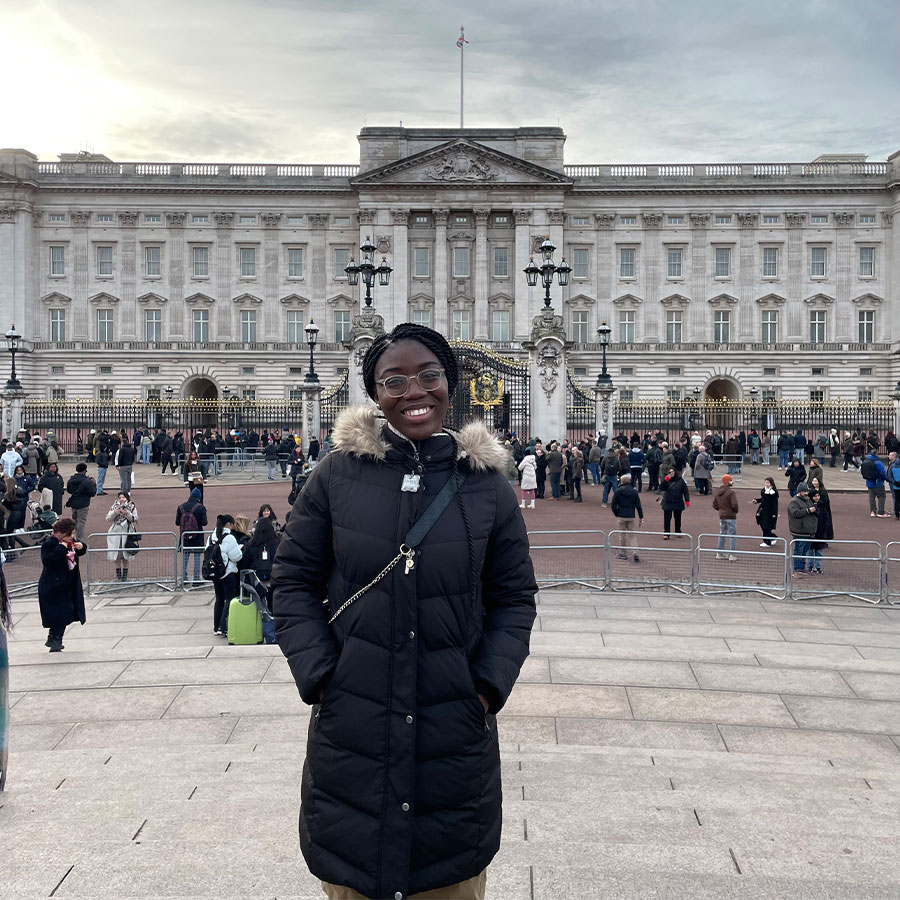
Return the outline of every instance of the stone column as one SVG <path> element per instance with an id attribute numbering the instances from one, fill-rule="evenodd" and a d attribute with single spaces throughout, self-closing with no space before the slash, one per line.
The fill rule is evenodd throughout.
<path id="1" fill-rule="evenodd" d="M 834 322 L 829 324 L 827 336 L 829 341 L 856 342 L 858 338 L 856 316 L 856 307 L 850 302 L 854 287 L 854 260 L 853 255 L 855 246 L 852 242 L 850 228 L 853 223 L 854 213 L 836 210 L 833 214 L 835 233 L 833 272 L 829 272 L 829 280 L 834 286 L 835 303 L 833 312 Z"/>
<path id="2" fill-rule="evenodd" d="M 595 328 L 602 320 L 608 323 L 614 328 L 614 340 L 618 342 L 618 323 L 615 319 L 615 310 L 611 302 L 616 298 L 616 286 L 615 267 L 617 263 L 613 239 L 613 229 L 616 217 L 614 213 L 602 213 L 595 216 L 597 230 L 595 242 L 596 252 L 596 292 L 598 299 L 597 319 L 594 324 Z"/>
<path id="3" fill-rule="evenodd" d="M 358 316 L 354 317 L 349 339 L 348 379 L 349 405 L 354 406 L 372 402 L 365 392 L 362 377 L 362 360 L 368 348 L 374 339 L 385 333 L 383 317 L 372 310 L 363 308 Z"/>
<path id="4" fill-rule="evenodd" d="M 90 211 L 74 211 L 70 216 L 72 227 L 72 274 L 73 318 L 72 340 L 92 340 L 95 336 L 91 327 L 89 306 L 87 301 L 89 275 L 91 262 L 88 230 L 91 217 Z"/>
<path id="5" fill-rule="evenodd" d="M 16 302 L 15 282 L 13 277 L 9 277 L 15 272 L 15 267 L 24 263 L 24 258 L 20 258 L 16 251 L 16 227 L 17 209 L 11 205 L 0 209 L 0 272 L 7 273 L 7 277 L 0 277 L 0 322 L 14 323 L 19 306 Z M 26 330 L 23 334 L 30 334 Z"/>
<path id="6" fill-rule="evenodd" d="M 523 273 L 531 256 L 530 226 L 532 214 L 532 209 L 514 209 L 515 231 L 514 272 L 512 277 L 513 293 L 515 300 L 515 320 L 513 324 L 514 336 L 516 340 L 522 340 L 528 334 L 533 315 L 539 302 L 537 288 L 529 288 Z"/>
<path id="7" fill-rule="evenodd" d="M 193 261 L 188 259 L 189 273 L 185 272 L 185 255 L 186 245 L 184 228 L 185 213 L 166 213 L 167 231 L 166 252 L 169 258 L 169 301 L 166 305 L 170 338 L 193 340 L 192 312 L 186 309 L 184 301 L 186 280 L 193 276 Z M 189 283 L 187 291 L 189 296 L 197 292 L 195 283 Z"/>
<path id="8" fill-rule="evenodd" d="M 27 394 L 22 390 L 13 390 L 3 389 L 0 393 L 0 401 L 3 411 L 1 433 L 13 440 L 24 425 L 24 405 Z"/>
<path id="9" fill-rule="evenodd" d="M 474 213 L 476 225 L 474 271 L 474 292 L 475 302 L 473 332 L 475 341 L 490 341 L 488 302 L 489 270 L 487 231 L 487 225 L 490 212 L 489 208 L 475 208 Z"/>
<path id="10" fill-rule="evenodd" d="M 605 383 L 597 383 L 594 388 L 595 400 L 595 436 L 601 433 L 611 437 L 615 434 L 614 427 L 614 417 L 615 407 L 613 398 L 615 389 L 611 379 Z"/>
<path id="11" fill-rule="evenodd" d="M 393 227 L 392 247 L 388 250 L 393 252 L 388 261 L 394 270 L 391 276 L 392 291 L 392 314 L 389 320 L 392 326 L 409 320 L 408 300 L 410 295 L 409 284 L 408 238 L 409 208 L 390 210 Z M 381 244 L 380 236 L 376 240 L 376 244 Z"/>
<path id="12" fill-rule="evenodd" d="M 805 309 L 802 294 L 807 268 L 807 261 L 804 257 L 803 229 L 806 217 L 805 213 L 787 212 L 784 217 L 788 231 L 785 292 L 788 299 L 786 314 L 787 321 L 784 326 L 779 322 L 779 338 L 783 341 L 807 342 L 809 338 L 808 323 L 803 322 Z"/>
<path id="13" fill-rule="evenodd" d="M 121 325 L 121 340 L 143 340 L 145 336 L 144 330 L 138 320 L 138 308 L 136 298 L 136 284 L 139 267 L 143 265 L 143 260 L 137 260 L 137 253 L 135 227 L 139 214 L 133 210 L 117 214 L 122 239 L 119 248 L 119 258 L 118 262 L 120 275 L 119 282 L 121 286 L 121 310 L 119 314 Z"/>
<path id="14" fill-rule="evenodd" d="M 304 401 L 304 423 L 302 441 L 304 452 L 308 453 L 310 439 L 313 434 L 320 438 L 321 424 L 321 402 L 322 388 L 320 382 L 305 382 L 301 385 Z"/>
<path id="15" fill-rule="evenodd" d="M 264 228 L 264 244 L 262 250 L 262 276 L 259 280 L 261 285 L 260 295 L 263 301 L 259 314 L 260 320 L 257 324 L 258 341 L 277 341 L 284 340 L 285 336 L 280 327 L 281 319 L 277 306 L 278 297 L 281 247 L 280 242 L 282 213 L 278 212 L 263 212 L 260 217 Z"/>
<path id="16" fill-rule="evenodd" d="M 310 232 L 309 237 L 309 278 L 308 287 L 310 299 L 309 315 L 327 326 L 327 319 L 325 301 L 327 297 L 326 291 L 328 287 L 327 272 L 328 266 L 326 236 L 325 232 L 328 222 L 328 214 L 309 214 L 307 218 Z M 351 255 L 356 259 L 357 254 L 351 251 Z"/>
<path id="17" fill-rule="evenodd" d="M 532 384 L 530 390 L 530 434 L 538 436 L 547 444 L 552 439 L 562 440 L 566 435 L 566 350 L 572 343 L 566 340 L 563 319 L 550 307 L 534 318 L 530 338 L 522 343 L 523 348 L 529 351 Z"/>
<path id="18" fill-rule="evenodd" d="M 449 217 L 449 209 L 433 209 L 435 228 L 434 306 L 434 328 L 445 335 L 449 334 L 448 292 L 449 286 L 447 234 L 447 225 Z"/>
<path id="19" fill-rule="evenodd" d="M 740 228 L 739 249 L 739 264 L 737 297 L 740 303 L 736 311 L 738 322 L 732 322 L 731 341 L 750 342 L 754 341 L 756 332 L 755 307 L 753 303 L 754 279 L 756 269 L 755 260 L 758 217 L 758 213 L 738 213 L 737 217 Z"/>
<path id="20" fill-rule="evenodd" d="M 645 310 L 645 342 L 656 342 L 660 340 L 660 334 L 666 334 L 660 323 L 661 314 L 660 299 L 660 254 L 659 229 L 662 217 L 660 213 L 644 213 L 641 218 L 644 231 L 644 239 L 642 247 L 643 267 L 647 284 Z"/>
<path id="21" fill-rule="evenodd" d="M 702 300 L 706 297 L 710 280 L 707 271 L 707 262 L 710 251 L 706 229 L 709 221 L 709 213 L 691 213 L 690 218 L 692 229 L 691 244 L 687 251 L 689 258 L 684 260 L 684 266 L 690 265 L 690 277 L 685 279 L 685 284 L 689 284 L 688 295 L 697 302 L 692 302 L 689 312 L 690 326 L 686 331 L 691 341 L 706 340 L 711 330 L 709 326 L 711 315 L 707 304 Z"/>

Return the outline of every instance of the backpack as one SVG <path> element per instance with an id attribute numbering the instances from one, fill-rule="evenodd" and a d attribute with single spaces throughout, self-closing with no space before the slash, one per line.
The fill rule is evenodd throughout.
<path id="1" fill-rule="evenodd" d="M 202 579 L 210 581 L 220 580 L 225 577 L 227 567 L 222 555 L 219 543 L 211 540 L 204 550 L 201 568 Z"/>
<path id="2" fill-rule="evenodd" d="M 703 467 L 708 471 L 712 471 L 715 467 L 715 463 L 711 455 L 707 454 L 706 458 L 703 463 Z"/>
<path id="3" fill-rule="evenodd" d="M 823 434 L 817 441 L 817 446 L 824 450 L 827 446 L 827 442 L 826 439 Z"/>
<path id="4" fill-rule="evenodd" d="M 182 544 L 188 546 L 198 546 L 202 541 L 202 534 L 196 533 L 201 531 L 198 521 L 194 513 L 195 506 L 190 508 L 182 510 L 180 525 L 180 530 L 182 538 Z"/>
<path id="5" fill-rule="evenodd" d="M 876 464 L 873 459 L 865 458 L 861 465 L 861 474 L 863 478 L 869 481 L 875 480 L 878 475 Z"/>

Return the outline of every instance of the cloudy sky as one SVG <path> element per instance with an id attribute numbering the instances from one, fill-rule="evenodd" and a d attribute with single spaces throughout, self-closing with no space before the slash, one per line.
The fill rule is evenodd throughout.
<path id="1" fill-rule="evenodd" d="M 459 25 L 466 26 L 466 126 L 560 125 L 568 134 L 568 163 L 637 162 L 807 161 L 824 152 L 860 152 L 879 160 L 900 149 L 900 0 L 678 0 L 490 0 L 460 0 L 452 4 L 416 0 L 111 0 L 0 0 L 0 84 L 4 85 L 0 146 L 25 147 L 43 159 L 89 147 L 116 160 L 183 160 L 332 163 L 357 161 L 356 133 L 362 125 L 457 126 L 459 114 Z"/>

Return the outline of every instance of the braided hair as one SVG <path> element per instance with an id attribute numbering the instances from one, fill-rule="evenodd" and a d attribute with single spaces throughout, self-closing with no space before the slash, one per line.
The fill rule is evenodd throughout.
<path id="1" fill-rule="evenodd" d="M 378 361 L 386 350 L 395 343 L 409 340 L 421 343 L 435 354 L 444 371 L 448 386 L 448 392 L 452 394 L 459 380 L 459 370 L 455 355 L 446 339 L 437 331 L 425 326 L 407 322 L 399 324 L 388 334 L 383 334 L 373 341 L 367 350 L 362 363 L 362 373 L 365 390 L 370 398 L 376 399 L 375 372 Z"/>

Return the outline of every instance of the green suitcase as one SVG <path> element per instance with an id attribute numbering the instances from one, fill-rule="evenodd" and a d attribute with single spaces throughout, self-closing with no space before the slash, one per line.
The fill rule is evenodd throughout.
<path id="1" fill-rule="evenodd" d="M 229 605 L 227 639 L 229 645 L 250 645 L 263 643 L 263 635 L 262 620 L 254 600 L 250 598 L 245 599 L 238 597 L 232 599 Z"/>

